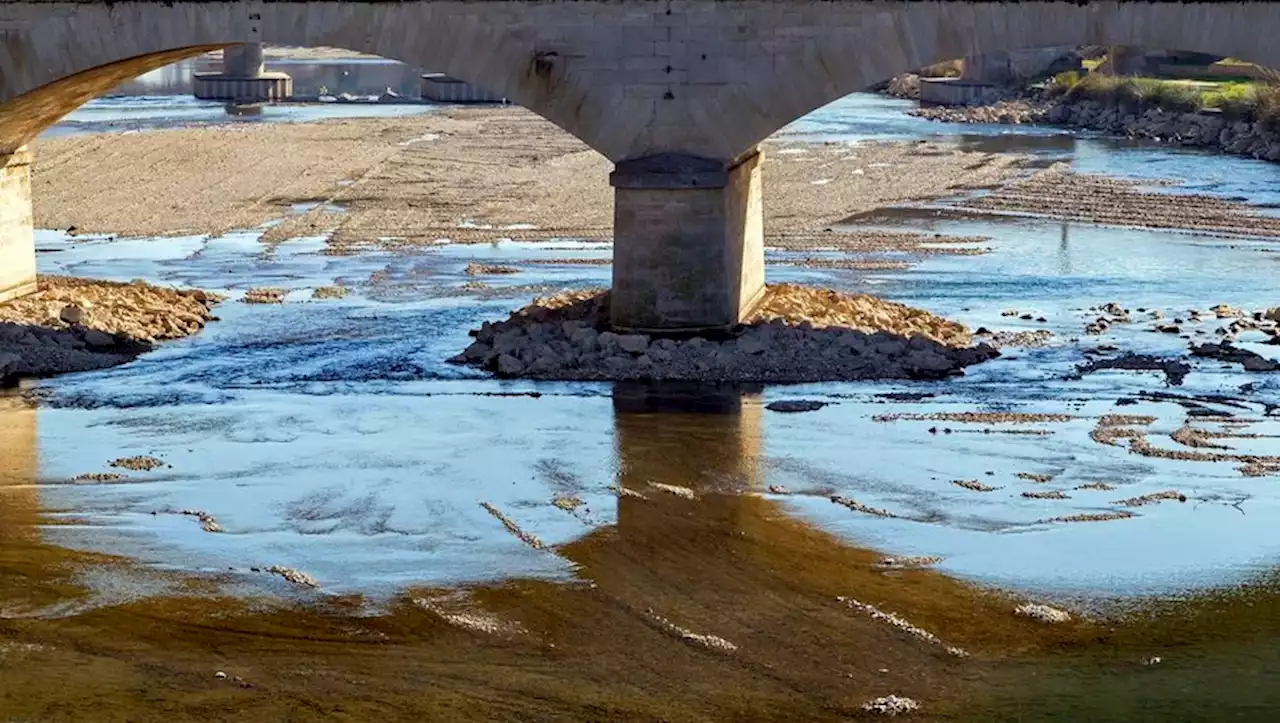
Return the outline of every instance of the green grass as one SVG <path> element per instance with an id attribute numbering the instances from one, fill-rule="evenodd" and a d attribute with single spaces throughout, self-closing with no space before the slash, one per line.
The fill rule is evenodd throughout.
<path id="1" fill-rule="evenodd" d="M 1203 109 L 1216 109 L 1233 118 L 1248 120 L 1262 120 L 1280 128 L 1280 85 L 1245 79 L 1171 80 L 1141 77 L 1126 77 L 1071 71 L 1054 76 L 1050 92 L 1074 100 L 1091 100 L 1136 110 L 1155 107 L 1178 112 L 1191 112 Z"/>

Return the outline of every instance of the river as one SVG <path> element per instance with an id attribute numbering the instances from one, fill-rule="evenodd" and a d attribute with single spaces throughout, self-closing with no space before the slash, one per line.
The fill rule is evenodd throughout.
<path id="1" fill-rule="evenodd" d="M 903 211 L 882 225 L 990 238 L 986 255 L 929 257 L 907 271 L 819 270 L 772 266 L 770 279 L 811 282 L 900 300 L 980 328 L 1051 330 L 1057 339 L 1044 348 L 1019 349 L 946 382 L 823 384 L 743 390 L 638 390 L 601 384 L 500 381 L 443 362 L 468 344 L 467 330 L 507 313 L 540 289 L 608 285 L 608 266 L 533 266 L 479 294 L 460 293 L 466 264 L 567 255 L 609 257 L 609 247 L 548 241 L 327 257 L 323 238 L 294 239 L 264 254 L 256 231 L 178 239 L 71 239 L 51 230 L 37 234 L 42 272 L 195 286 L 232 295 L 263 285 L 291 290 L 283 306 L 223 303 L 207 330 L 118 368 L 34 382 L 41 406 L 24 422 L 32 462 L 14 473 L 38 492 L 22 499 L 52 520 L 39 528 L 45 541 L 71 550 L 122 555 L 152 569 L 219 576 L 225 588 L 251 597 L 277 590 L 275 579 L 249 570 L 279 564 L 314 575 L 326 593 L 389 600 L 409 588 L 477 585 L 518 578 L 572 583 L 581 573 L 576 561 L 535 551 L 508 532 L 480 503 L 492 504 L 554 548 L 628 523 L 614 484 L 661 496 L 648 482 L 765 497 L 790 515 L 853 545 L 896 555 L 937 556 L 939 572 L 1077 610 L 1111 611 L 1267 578 L 1280 556 L 1280 491 L 1271 477 L 1242 477 L 1238 462 L 1165 459 L 1101 443 L 1093 435 L 1103 414 L 1150 415 L 1141 432 L 1156 448 L 1180 448 L 1169 436 L 1185 427 L 1242 436 L 1217 438 L 1237 454 L 1280 455 L 1280 427 L 1270 412 L 1280 400 L 1277 378 L 1202 359 L 1179 387 L 1155 372 L 1074 373 L 1089 348 L 1105 342 L 1136 353 L 1183 354 L 1186 341 L 1137 326 L 1084 338 L 1088 308 L 1112 301 L 1174 315 L 1220 303 L 1251 309 L 1273 307 L 1278 239 L 1245 240 L 1027 219 L 958 220 L 917 208 Z M 1175 189 L 1280 204 L 1275 165 L 1034 128 L 939 125 L 910 117 L 905 102 L 859 93 L 783 129 L 785 139 L 834 141 L 945 139 L 982 149 L 1033 152 L 1083 172 L 1178 181 Z M 213 105 L 118 96 L 91 103 L 50 133 L 153 128 L 209 118 Z M 107 576 L 74 603 L 28 608 L 23 615 L 68 614 L 155 593 Z M 74 484 L 66 481 L 132 453 L 158 456 L 170 467 L 114 483 Z M 1174 489 L 1187 498 L 1133 507 L 1130 518 L 1080 524 L 1045 520 L 1118 509 L 1118 500 Z M 942 415 L 976 411 L 1064 415 L 1013 424 L 974 424 Z M 797 398 L 831 402 L 816 413 L 785 415 L 763 409 L 771 401 Z M 340 301 L 307 302 L 311 290 L 335 283 L 352 291 Z M 207 510 L 226 532 L 206 533 L 181 509 Z M 893 514 L 883 519 L 829 501 L 839 494 Z M 348 110 L 309 108 L 268 120 L 311 119 Z M 571 514 L 549 503 L 555 494 L 577 496 L 586 504 Z M 1277 672 L 1274 655 L 1252 662 L 1251 677 Z M 1280 356 L 1258 336 L 1242 345 L 1269 357 Z M 954 484 L 972 479 L 997 489 L 981 494 Z M 1045 319 L 1042 323 L 1001 315 L 1007 308 Z M 1218 650 L 1207 643 L 1182 653 L 1192 658 Z M 1062 698 L 1075 706 L 1088 697 L 1073 690 Z M 1063 499 L 1026 497 L 1058 489 Z"/>

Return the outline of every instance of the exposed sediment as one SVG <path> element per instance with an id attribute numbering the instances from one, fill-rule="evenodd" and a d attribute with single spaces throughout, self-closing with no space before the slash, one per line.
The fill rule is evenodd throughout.
<path id="1" fill-rule="evenodd" d="M 0 304 L 0 381 L 104 368 L 121 364 L 153 348 L 154 343 L 194 335 L 213 318 L 211 308 L 221 299 L 200 290 L 179 290 L 163 288 L 142 282 L 123 283 L 56 276 L 41 276 L 36 293 Z"/>
<path id="2" fill-rule="evenodd" d="M 871 297 L 787 284 L 769 286 L 764 298 L 745 324 L 721 337 L 664 338 L 641 334 L 618 334 L 609 330 L 609 293 L 602 290 L 575 291 L 538 299 L 498 324 L 487 323 L 472 333 L 476 341 L 451 362 L 490 369 L 500 376 L 566 380 L 658 380 L 745 381 L 782 383 L 866 379 L 937 379 L 961 373 L 963 368 L 1000 355 L 986 343 L 974 346 L 967 328 L 919 309 Z"/>

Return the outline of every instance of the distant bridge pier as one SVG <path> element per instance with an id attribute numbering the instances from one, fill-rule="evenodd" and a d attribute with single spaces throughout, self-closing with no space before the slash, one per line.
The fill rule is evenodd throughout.
<path id="1" fill-rule="evenodd" d="M 609 179 L 615 190 L 613 285 L 610 304 L 612 325 L 625 329 L 674 331 L 730 328 L 744 319 L 764 295 L 764 276 L 761 154 L 754 150 L 730 164 L 691 155 L 668 153 L 618 163 Z"/>
<path id="2" fill-rule="evenodd" d="M 35 291 L 37 286 L 30 173 L 32 155 L 24 147 L 10 154 L 0 156 L 0 303 Z"/>
<path id="3" fill-rule="evenodd" d="M 198 99 L 243 102 L 266 102 L 287 100 L 293 93 L 292 77 L 285 73 L 265 71 L 265 65 L 263 44 L 257 41 L 223 48 L 223 69 L 221 73 L 197 73 L 194 78 L 194 94 Z"/>

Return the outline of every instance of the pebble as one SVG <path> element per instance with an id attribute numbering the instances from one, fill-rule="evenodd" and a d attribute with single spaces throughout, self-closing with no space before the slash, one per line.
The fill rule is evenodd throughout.
<path id="1" fill-rule="evenodd" d="M 1042 622 L 1055 624 L 1069 622 L 1071 618 L 1068 612 L 1045 605 L 1033 603 L 1027 603 L 1018 606 L 1014 611 L 1017 615 L 1030 618 Z"/>

